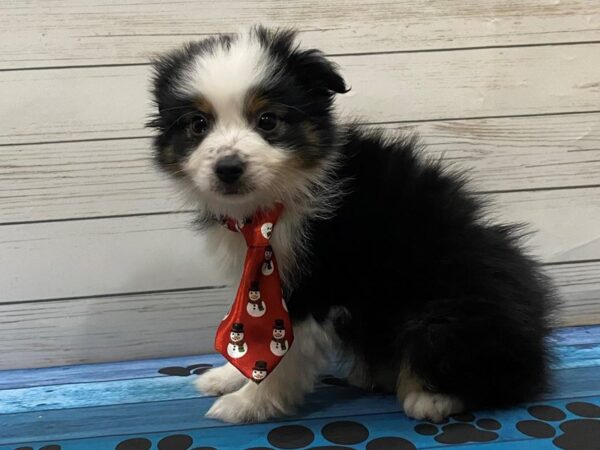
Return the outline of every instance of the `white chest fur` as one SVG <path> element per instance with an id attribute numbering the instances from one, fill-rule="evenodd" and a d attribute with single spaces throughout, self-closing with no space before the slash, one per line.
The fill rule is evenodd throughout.
<path id="1" fill-rule="evenodd" d="M 295 274 L 299 273 L 298 263 L 304 252 L 303 240 L 306 239 L 302 217 L 291 212 L 284 212 L 274 228 L 270 242 L 277 260 L 283 284 L 290 288 Z M 208 242 L 209 257 L 214 258 L 215 262 L 224 273 L 230 283 L 235 284 L 239 281 L 247 248 L 242 234 L 230 231 L 223 226 L 213 226 L 205 232 Z"/>

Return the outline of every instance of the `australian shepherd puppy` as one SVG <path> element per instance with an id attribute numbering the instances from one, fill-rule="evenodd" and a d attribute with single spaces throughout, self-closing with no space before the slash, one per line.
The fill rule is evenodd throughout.
<path id="1" fill-rule="evenodd" d="M 229 232 L 218 223 L 223 215 L 241 220 L 280 201 L 285 208 L 270 240 L 278 260 L 296 340 L 279 365 L 261 384 L 250 382 L 231 365 L 214 368 L 198 378 L 197 387 L 206 394 L 220 395 L 207 415 L 230 422 L 262 421 L 292 413 L 333 358 L 351 362 L 347 381 L 364 389 L 395 392 L 407 416 L 435 421 L 468 409 L 506 406 L 532 398 L 547 386 L 548 354 L 547 341 L 554 295 L 538 264 L 521 250 L 514 226 L 488 223 L 483 215 L 482 201 L 467 190 L 463 177 L 423 158 L 415 137 L 391 137 L 382 132 L 353 125 L 340 125 L 331 111 L 334 97 L 349 90 L 337 67 L 317 50 L 299 48 L 293 31 L 256 28 L 245 34 L 220 36 L 188 44 L 155 60 L 153 96 L 158 109 L 150 125 L 156 129 L 155 158 L 161 168 L 172 176 L 199 210 L 198 222 L 214 246 L 214 256 L 225 259 L 234 278 L 239 277 L 246 248 L 242 234 Z"/>

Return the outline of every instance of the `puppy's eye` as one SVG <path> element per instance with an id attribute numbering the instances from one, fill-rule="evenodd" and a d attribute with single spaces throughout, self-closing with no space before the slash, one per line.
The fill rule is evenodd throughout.
<path id="1" fill-rule="evenodd" d="M 261 130 L 267 131 L 271 131 L 275 129 L 278 123 L 278 119 L 276 115 L 270 112 L 265 112 L 259 117 L 258 126 Z"/>
<path id="2" fill-rule="evenodd" d="M 191 133 L 196 136 L 200 136 L 204 134 L 208 129 L 208 123 L 207 119 L 203 116 L 198 116 L 194 117 L 189 126 Z"/>

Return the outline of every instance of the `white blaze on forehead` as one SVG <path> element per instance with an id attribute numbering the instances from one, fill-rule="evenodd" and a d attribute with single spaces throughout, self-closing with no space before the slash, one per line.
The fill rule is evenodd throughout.
<path id="1" fill-rule="evenodd" d="M 256 85 L 268 73 L 268 54 L 261 46 L 256 37 L 249 35 L 242 35 L 231 42 L 230 48 L 219 45 L 211 52 L 197 56 L 194 62 L 184 75 L 178 90 L 185 95 L 197 96 L 201 95 L 210 102 L 220 120 L 226 120 L 236 116 L 241 119 L 244 99 L 249 89 Z"/>

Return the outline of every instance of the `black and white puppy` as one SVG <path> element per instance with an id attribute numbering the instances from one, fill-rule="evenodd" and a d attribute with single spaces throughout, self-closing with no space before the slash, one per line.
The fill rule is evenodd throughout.
<path id="1" fill-rule="evenodd" d="M 334 64 L 316 50 L 298 48 L 293 31 L 257 28 L 244 35 L 225 35 L 189 44 L 156 60 L 153 92 L 158 110 L 150 125 L 156 129 L 155 156 L 161 168 L 168 172 L 199 209 L 199 222 L 214 247 L 214 254 L 227 260 L 233 274 L 239 276 L 245 251 L 244 237 L 220 227 L 217 217 L 228 216 L 241 220 L 280 201 L 286 206 L 271 240 L 280 268 L 295 330 L 295 343 L 275 371 L 261 384 L 250 383 L 230 364 L 210 370 L 196 382 L 203 393 L 221 395 L 207 415 L 231 422 L 260 421 L 292 413 L 333 358 L 353 361 L 348 381 L 363 388 L 395 392 L 408 416 L 436 421 L 465 409 L 506 406 L 531 398 L 547 387 L 548 350 L 546 346 L 554 295 L 538 264 L 522 252 L 514 226 L 491 224 L 484 219 L 481 200 L 465 188 L 463 178 L 423 159 L 414 137 L 392 138 L 379 131 L 339 125 L 332 114 L 333 97 L 349 90 Z"/>

